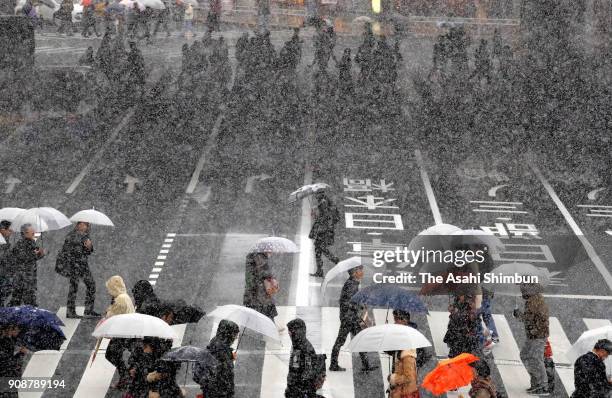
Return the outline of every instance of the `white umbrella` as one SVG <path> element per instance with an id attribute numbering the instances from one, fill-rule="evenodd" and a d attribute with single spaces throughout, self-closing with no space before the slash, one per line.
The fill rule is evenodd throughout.
<path id="1" fill-rule="evenodd" d="M 143 3 L 139 1 L 131 0 L 121 0 L 120 3 L 121 4 L 125 6 L 125 7 L 129 9 L 133 9 L 134 8 L 134 4 L 136 4 L 138 8 L 142 11 L 146 10 L 145 9 L 145 7 Z"/>
<path id="2" fill-rule="evenodd" d="M 298 253 L 299 249 L 296 244 L 292 241 L 288 239 L 280 237 L 269 237 L 258 240 L 254 246 L 251 250 L 251 252 L 261 253 L 265 252 L 280 253 Z"/>
<path id="3" fill-rule="evenodd" d="M 327 286 L 330 281 L 339 275 L 353 268 L 357 267 L 361 265 L 372 265 L 372 259 L 356 256 L 350 258 L 339 262 L 331 269 L 327 272 L 323 281 L 321 285 L 321 291 L 324 295 Z"/>
<path id="4" fill-rule="evenodd" d="M 331 186 L 325 183 L 315 183 L 313 184 L 305 185 L 293 192 L 289 196 L 289 203 L 293 203 L 300 199 L 302 199 L 319 191 L 331 188 Z"/>
<path id="5" fill-rule="evenodd" d="M 586 353 L 591 351 L 598 340 L 603 339 L 612 340 L 612 325 L 606 326 L 586 331 L 578 339 L 566 353 L 567 358 L 573 363 L 581 356 Z"/>
<path id="6" fill-rule="evenodd" d="M 1 234 L 0 236 L 0 244 L 5 244 L 7 243 L 3 236 Z"/>
<path id="7" fill-rule="evenodd" d="M 165 7 L 164 3 L 160 0 L 139 0 L 145 7 L 149 7 L 152 9 L 161 10 L 165 9 Z"/>
<path id="8" fill-rule="evenodd" d="M 113 316 L 100 322 L 91 335 L 98 338 L 135 338 L 154 337 L 162 339 L 175 339 L 178 337 L 171 326 L 161 319 L 153 316 L 138 313 L 122 314 Z"/>
<path id="9" fill-rule="evenodd" d="M 226 319 L 232 321 L 238 325 L 252 330 L 263 335 L 271 338 L 280 341 L 280 337 L 276 326 L 270 318 L 250 308 L 238 305 L 230 305 L 218 306 L 215 310 L 206 315 L 208 316 L 220 320 Z"/>
<path id="10" fill-rule="evenodd" d="M 102 213 L 93 209 L 87 210 L 82 210 L 74 214 L 70 219 L 71 221 L 76 222 L 85 222 L 96 225 L 109 226 L 114 226 L 113 222 L 111 221 L 109 217 Z"/>
<path id="11" fill-rule="evenodd" d="M 37 233 L 56 230 L 64 228 L 72 224 L 70 221 L 62 212 L 50 207 L 41 207 L 39 208 L 33 208 L 23 211 L 14 219 L 12 227 L 16 232 L 23 224 L 31 224 Z"/>
<path id="12" fill-rule="evenodd" d="M 5 220 L 12 222 L 13 222 L 16 217 L 20 214 L 26 210 L 21 208 L 20 208 L 6 207 L 8 208 L 4 208 L 0 209 L 0 221 Z"/>
<path id="13" fill-rule="evenodd" d="M 409 326 L 394 324 L 385 324 L 367 328 L 358 333 L 351 341 L 348 349 L 352 352 L 379 352 L 405 350 L 431 346 L 431 344 L 424 335 L 417 330 Z"/>
<path id="14" fill-rule="evenodd" d="M 408 250 L 417 253 L 423 250 L 430 250 L 441 251 L 453 249 L 453 238 L 451 234 L 462 231 L 459 227 L 449 224 L 437 224 L 422 231 L 409 242 Z M 449 264 L 435 260 L 423 263 L 418 261 L 414 264 L 408 264 L 411 266 L 421 265 L 420 272 L 428 272 L 433 273 L 447 271 Z M 402 262 L 401 266 L 409 265 Z"/>
<path id="15" fill-rule="evenodd" d="M 459 245 L 484 245 L 488 247 L 489 252 L 498 253 L 502 253 L 505 249 L 505 245 L 498 237 L 491 233 L 478 229 L 470 229 L 468 230 L 463 230 L 452 233 L 451 236 L 455 237 L 455 243 Z"/>

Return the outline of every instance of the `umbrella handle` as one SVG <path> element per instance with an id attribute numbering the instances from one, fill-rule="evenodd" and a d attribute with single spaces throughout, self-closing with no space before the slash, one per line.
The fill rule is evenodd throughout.
<path id="1" fill-rule="evenodd" d="M 236 353 L 237 353 L 240 345 L 241 340 L 245 330 L 246 330 L 246 326 L 245 326 L 240 334 L 238 340 L 237 346 L 235 352 Z"/>

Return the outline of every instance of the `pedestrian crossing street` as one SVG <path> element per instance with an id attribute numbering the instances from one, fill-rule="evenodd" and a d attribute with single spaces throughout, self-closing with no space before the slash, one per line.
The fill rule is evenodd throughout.
<path id="1" fill-rule="evenodd" d="M 348 369 L 344 372 L 328 372 L 326 382 L 320 394 L 328 398 L 345 398 L 367 396 L 355 386 L 362 379 L 367 379 L 370 385 L 373 379 L 381 389 L 375 396 L 383 397 L 388 386 L 387 379 L 390 367 L 389 358 L 386 354 L 380 354 L 380 370 L 366 374 L 360 372 L 361 364 L 357 355 L 353 356 L 347 349 L 348 339 L 339 357 L 339 365 Z M 494 367 L 500 375 L 508 397 L 515 398 L 526 397 L 525 389 L 529 387 L 529 376 L 519 357 L 519 346 L 515 338 L 523 330 L 512 330 L 506 317 L 501 314 L 494 314 L 501 342 L 493 348 Z M 253 366 L 253 362 L 259 362 L 261 370 L 260 396 L 268 398 L 283 398 L 291 344 L 288 333 L 284 330 L 281 343 L 266 339 L 265 351 L 251 352 L 241 357 L 239 350 L 237 366 Z M 327 363 L 329 367 L 330 354 L 339 326 L 339 309 L 335 307 L 309 307 L 279 306 L 276 322 L 283 325 L 296 317 L 304 319 L 307 325 L 309 338 L 317 352 L 328 354 Z M 74 397 L 90 398 L 105 397 L 115 374 L 114 367 L 103 357 L 109 340 L 104 339 L 92 365 L 93 348 L 95 343 L 92 337 L 90 358 L 81 375 Z M 42 351 L 34 354 L 24 370 L 24 377 L 42 377 L 49 378 L 53 376 L 63 355 L 81 322 L 81 319 L 66 319 L 66 307 L 61 307 L 57 314 L 65 324 L 63 329 L 67 338 L 59 351 Z M 557 391 L 564 390 L 569 397 L 573 391 L 573 372 L 572 365 L 566 355 L 571 345 L 559 319 L 550 317 L 550 337 L 557 374 L 563 385 L 557 387 Z M 441 359 L 447 356 L 448 348 L 442 341 L 448 322 L 448 313 L 432 311 L 426 318 L 426 322 L 419 324 L 419 329 L 432 343 L 436 358 Z M 583 318 L 584 331 L 612 324 L 609 319 L 597 319 Z M 179 338 L 174 343 L 175 347 L 182 345 L 185 332 L 190 325 L 173 325 Z M 373 309 L 373 316 L 376 324 L 384 324 L 387 318 L 387 310 Z M 448 397 L 466 396 L 468 389 L 464 388 L 447 394 Z M 43 396 L 42 392 L 19 393 L 20 397 L 34 398 Z M 195 394 L 197 387 L 191 383 L 186 386 L 189 392 Z M 210 338 L 216 334 L 216 324 L 211 324 Z M 77 307 L 77 313 L 82 314 L 84 307 Z M 422 370 L 419 375 L 421 379 L 427 371 Z M 242 380 L 236 379 L 236 385 L 240 384 Z M 370 361 L 376 355 L 371 352 Z"/>

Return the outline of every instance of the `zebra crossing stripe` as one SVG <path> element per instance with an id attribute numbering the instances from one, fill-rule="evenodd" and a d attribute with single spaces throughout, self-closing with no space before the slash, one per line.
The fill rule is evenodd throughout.
<path id="1" fill-rule="evenodd" d="M 74 394 L 73 398 L 104 398 L 110 385 L 115 372 L 115 367 L 105 359 L 104 355 L 108 346 L 110 339 L 103 339 L 95 360 L 92 365 L 93 350 L 92 352 L 85 371 L 82 376 L 79 384 Z M 179 347 L 180 348 L 187 324 L 172 326 L 178 337 L 173 343 L 173 347 Z"/>
<path id="2" fill-rule="evenodd" d="M 430 311 L 428 315 L 427 314 L 427 319 L 432 336 L 432 343 L 435 350 L 436 356 L 441 357 L 447 357 L 449 353 L 449 349 L 447 345 L 443 341 L 447 329 L 449 318 L 449 312 L 442 312 Z"/>
<path id="3" fill-rule="evenodd" d="M 612 321 L 605 319 L 599 319 L 583 318 L 583 321 L 589 330 L 612 325 Z"/>
<path id="4" fill-rule="evenodd" d="M 66 316 L 66 307 L 60 307 L 57 316 L 64 322 L 65 326 L 61 327 L 66 337 L 66 339 L 60 348 L 60 351 L 40 351 L 33 354 L 26 367 L 23 373 L 23 378 L 52 378 L 57 368 L 62 356 L 74 334 L 80 322 L 80 319 L 68 319 Z M 40 392 L 19 392 L 19 398 L 41 398 L 44 392 Z M 77 314 L 83 315 L 84 307 L 76 307 Z"/>
<path id="5" fill-rule="evenodd" d="M 384 391 L 387 391 L 389 386 L 388 377 L 390 375 L 391 365 L 391 357 L 388 355 L 383 353 L 379 353 L 380 360 L 381 366 L 384 389 Z M 388 310 L 384 309 L 373 309 L 374 320 L 376 325 L 382 325 L 386 323 L 388 319 L 387 316 Z M 388 322 L 393 324 L 393 318 Z"/>
<path id="6" fill-rule="evenodd" d="M 266 351 L 264 357 L 261 384 L 260 397 L 273 398 L 284 398 L 284 393 L 286 386 L 286 379 L 288 371 L 288 365 L 291 346 L 291 342 L 287 332 L 283 332 L 281 335 L 282 348 L 278 343 L 270 342 L 266 342 Z M 293 307 L 277 306 L 278 315 L 275 321 L 283 325 L 295 318 L 296 308 Z"/>
<path id="7" fill-rule="evenodd" d="M 525 391 L 530 387 L 530 378 L 524 366 L 520 357 L 520 351 L 511 330 L 507 320 L 504 315 L 498 314 L 492 314 L 497 328 L 500 341 L 492 350 L 496 366 L 499 372 L 505 387 L 508 396 L 513 398 L 528 397 Z"/>
<path id="8" fill-rule="evenodd" d="M 347 347 L 350 340 L 349 335 L 340 351 L 338 362 L 340 366 L 347 369 L 343 372 L 326 372 L 326 381 L 321 391 L 324 396 L 336 398 L 345 397 L 355 397 L 353 378 L 353 367 L 352 354 Z M 321 307 L 320 325 L 315 326 L 320 332 L 321 352 L 327 353 L 326 367 L 329 369 L 332 348 L 335 342 L 340 325 L 339 312 L 339 307 Z"/>
<path id="9" fill-rule="evenodd" d="M 557 317 L 549 317 L 549 342 L 550 342 L 553 354 L 553 359 L 556 365 L 556 371 L 569 397 L 574 391 L 574 375 L 570 360 L 566 356 L 567 351 L 571 348 L 571 344 L 562 327 Z"/>

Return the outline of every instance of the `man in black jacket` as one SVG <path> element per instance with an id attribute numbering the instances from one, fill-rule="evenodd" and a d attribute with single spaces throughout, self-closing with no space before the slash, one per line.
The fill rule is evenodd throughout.
<path id="1" fill-rule="evenodd" d="M 317 367 L 315 366 L 318 362 L 318 357 L 312 345 L 308 340 L 306 336 L 306 324 L 302 319 L 297 318 L 287 323 L 287 327 L 292 343 L 292 348 L 289 361 L 289 369 L 287 379 L 287 386 L 285 393 L 285 398 L 300 398 L 316 395 L 316 384 L 319 374 Z"/>
<path id="2" fill-rule="evenodd" d="M 93 252 L 93 245 L 89 235 L 89 224 L 85 222 L 78 222 L 73 230 L 67 234 L 62 248 L 60 253 L 63 257 L 64 262 L 69 275 L 69 288 L 67 302 L 67 318 L 77 318 L 75 304 L 79 282 L 82 279 L 86 287 L 85 310 L 85 316 L 90 317 L 99 317 L 100 315 L 94 311 L 94 305 L 96 289 L 95 283 L 88 265 L 88 258 Z"/>
<path id="3" fill-rule="evenodd" d="M 35 230 L 31 224 L 23 224 L 20 229 L 22 238 L 12 249 L 12 255 L 16 271 L 16 275 L 13 284 L 13 288 L 12 297 L 10 301 L 10 306 L 18 306 L 24 304 L 37 306 L 37 261 L 44 257 L 45 253 L 45 249 L 37 247 L 35 240 Z"/>
<path id="4" fill-rule="evenodd" d="M 612 385 L 607 379 L 605 366 L 604 362 L 612 351 L 612 342 L 607 339 L 600 339 L 595 345 L 592 351 L 585 354 L 577 359 L 574 366 L 575 388 L 572 398 L 606 398 L 612 389 Z"/>
<path id="5" fill-rule="evenodd" d="M 9 239 L 12 234 L 11 226 L 11 222 L 3 219 L 0 223 L 0 235 L 6 243 L 0 244 L 0 307 L 3 307 L 8 298 L 11 294 L 13 277 L 14 271 L 12 263 L 11 250 L 11 246 L 9 242 Z"/>
<path id="6" fill-rule="evenodd" d="M 334 244 L 335 226 L 340 218 L 339 213 L 337 208 L 331 200 L 323 191 L 319 191 L 314 195 L 318 202 L 317 209 L 317 214 L 310 231 L 309 238 L 314 240 L 314 244 L 316 263 L 317 269 L 315 273 L 310 276 L 323 277 L 323 264 L 322 255 L 328 257 L 332 262 L 337 264 L 339 259 L 330 252 L 329 247 Z"/>
<path id="7" fill-rule="evenodd" d="M 204 397 L 209 398 L 230 398 L 234 397 L 234 360 L 233 351 L 231 346 L 238 336 L 239 332 L 239 328 L 234 322 L 226 320 L 221 320 L 214 338 L 210 342 L 207 349 L 214 357 L 218 362 L 214 375 L 214 379 L 210 379 L 205 376 L 204 372 L 198 372 L 200 365 L 196 365 L 194 373 L 201 387 Z"/>
<path id="8" fill-rule="evenodd" d="M 360 280 L 362 279 L 364 274 L 362 265 L 348 270 L 349 276 L 343 286 L 339 302 L 340 308 L 340 326 L 337 338 L 334 344 L 331 355 L 330 371 L 345 371 L 346 369 L 339 366 L 338 361 L 339 352 L 349 333 L 354 336 L 362 330 L 362 315 L 364 310 L 363 306 L 351 302 L 351 298 L 359 291 Z M 362 371 L 369 371 L 377 368 L 369 364 L 366 353 L 360 353 L 362 364 Z"/>

